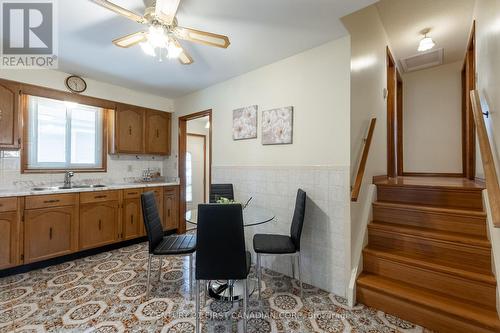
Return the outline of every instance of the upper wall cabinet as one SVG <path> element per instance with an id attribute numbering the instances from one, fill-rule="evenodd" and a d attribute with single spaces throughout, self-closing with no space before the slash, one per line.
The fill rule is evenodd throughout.
<path id="1" fill-rule="evenodd" d="M 115 118 L 115 142 L 116 152 L 127 153 L 142 153 L 144 150 L 144 112 L 141 108 L 133 106 L 121 104 L 118 104 L 116 109 Z"/>
<path id="2" fill-rule="evenodd" d="M 146 110 L 146 153 L 151 154 L 170 155 L 170 141 L 171 119 L 171 114 L 164 112 L 152 110 Z"/>
<path id="3" fill-rule="evenodd" d="M 5 149 L 19 149 L 20 147 L 19 125 L 20 95 L 20 86 L 16 83 L 0 80 L 0 148 Z"/>
<path id="4" fill-rule="evenodd" d="M 121 153 L 126 154 L 143 154 L 166 155 L 170 155 L 171 137 L 171 113 L 148 109 L 136 106 L 121 104 L 117 104 L 116 109 L 109 118 L 110 140 L 110 153 L 115 154 Z"/>

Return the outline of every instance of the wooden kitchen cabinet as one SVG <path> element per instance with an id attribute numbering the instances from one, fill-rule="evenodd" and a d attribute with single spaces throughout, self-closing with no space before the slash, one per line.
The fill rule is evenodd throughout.
<path id="1" fill-rule="evenodd" d="M 21 141 L 20 136 L 19 123 L 21 98 L 20 91 L 20 86 L 18 83 L 2 80 L 0 80 L 0 148 L 5 149 L 19 149 Z"/>
<path id="2" fill-rule="evenodd" d="M 179 228 L 179 190 L 178 186 L 168 186 L 170 187 L 165 187 L 164 194 L 164 230 L 173 230 Z"/>
<path id="3" fill-rule="evenodd" d="M 77 219 L 77 211 L 75 206 L 62 206 L 60 207 L 53 207 L 25 210 L 24 223 L 24 263 L 28 263 L 47 259 L 72 253 L 77 249 L 75 238 Z"/>
<path id="4" fill-rule="evenodd" d="M 151 110 L 147 110 L 145 114 L 146 118 L 145 125 L 145 141 L 146 145 L 145 149 L 147 154 L 166 155 L 170 155 L 171 143 L 170 136 L 171 138 L 171 114 L 166 112 Z"/>
<path id="5" fill-rule="evenodd" d="M 0 198 L 0 269 L 11 267 L 18 265 L 20 261 L 19 248 L 19 232 L 20 224 L 19 215 L 17 209 L 17 205 L 18 203 L 17 198 Z"/>
<path id="6" fill-rule="evenodd" d="M 120 219 L 119 200 L 119 195 L 118 191 L 104 191 L 100 192 L 82 193 L 80 199 L 80 213 L 79 248 L 82 250 L 98 247 L 114 243 L 119 240 L 119 223 Z"/>
<path id="7" fill-rule="evenodd" d="M 129 190 L 124 190 L 123 192 L 122 233 L 122 238 L 125 240 L 141 237 L 144 229 L 143 225 L 142 216 L 141 201 L 140 196 L 142 192 L 142 189 L 131 189 Z"/>
<path id="8" fill-rule="evenodd" d="M 144 152 L 144 119 L 145 113 L 143 108 L 122 104 L 117 104 L 116 110 L 113 117 L 112 129 L 114 144 L 111 150 L 114 153 L 124 153 L 139 154 Z"/>

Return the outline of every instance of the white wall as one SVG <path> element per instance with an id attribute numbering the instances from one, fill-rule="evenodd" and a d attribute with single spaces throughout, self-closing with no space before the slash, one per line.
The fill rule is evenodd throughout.
<path id="1" fill-rule="evenodd" d="M 247 248 L 252 249 L 252 235 L 256 232 L 289 234 L 295 196 L 298 187 L 304 188 L 308 195 L 305 224 L 302 238 L 303 274 L 306 282 L 344 296 L 349 252 L 348 229 L 349 216 L 348 205 L 348 180 L 350 159 L 349 144 L 349 76 L 350 42 L 347 36 L 181 98 L 175 100 L 176 117 L 212 108 L 213 114 L 212 134 L 213 138 L 213 182 L 232 182 L 235 186 L 236 198 L 242 201 L 254 196 L 252 204 L 265 206 L 275 212 L 276 218 L 273 222 L 245 230 L 247 238 Z M 287 106 L 294 106 L 293 145 L 263 146 L 261 142 L 261 127 L 259 123 L 257 139 L 232 141 L 232 110 L 254 104 L 259 106 L 258 119 L 260 123 L 262 110 Z M 288 259 L 268 257 L 264 264 L 286 274 L 290 274 Z"/>
<path id="2" fill-rule="evenodd" d="M 383 96 L 383 89 L 387 87 L 386 76 L 386 48 L 388 40 L 377 10 L 375 6 L 371 6 L 343 18 L 343 22 L 351 36 L 351 146 L 351 183 L 355 177 L 363 145 L 363 140 L 366 136 L 371 117 L 377 118 L 376 125 L 360 194 L 357 202 L 351 203 L 351 256 L 352 268 L 357 268 L 363 246 L 366 227 L 371 211 L 372 193 L 369 189 L 373 176 L 387 174 L 387 148 L 386 101 Z"/>
<path id="3" fill-rule="evenodd" d="M 164 158 L 148 156 L 108 156 L 108 171 L 104 173 L 81 173 L 76 175 L 75 181 L 87 180 L 97 182 L 106 181 L 110 182 L 121 181 L 125 178 L 140 177 L 143 169 L 150 168 L 164 169 Z M 87 79 L 88 90 L 82 94 L 85 95 L 152 108 L 165 111 L 173 112 L 173 101 L 169 99 L 136 91 L 121 87 Z M 19 186 L 30 186 L 34 183 L 39 184 L 50 184 L 59 183 L 63 180 L 61 174 L 20 174 L 20 166 L 19 157 L 12 153 L 5 156 L 0 153 L 0 188 Z M 51 70 L 7 70 L 1 69 L 0 78 L 32 84 L 60 90 L 67 90 L 64 83 L 65 79 L 69 74 L 63 72 Z"/>
<path id="4" fill-rule="evenodd" d="M 477 0 L 474 15 L 476 22 L 476 60 L 477 88 L 480 93 L 484 110 L 489 110 L 491 116 L 485 119 L 490 138 L 490 142 L 492 146 L 496 160 L 497 172 L 499 175 L 500 143 L 500 47 L 500 2 L 497 0 Z M 484 173 L 482 169 L 479 147 L 476 150 L 477 155 L 476 162 L 476 176 L 480 177 L 484 177 Z"/>
<path id="5" fill-rule="evenodd" d="M 461 76 L 462 62 L 457 62 L 423 70 L 403 74 L 403 144 L 404 172 L 413 172 L 454 173 L 462 173 L 462 143 L 461 134 L 462 130 L 461 119 Z"/>

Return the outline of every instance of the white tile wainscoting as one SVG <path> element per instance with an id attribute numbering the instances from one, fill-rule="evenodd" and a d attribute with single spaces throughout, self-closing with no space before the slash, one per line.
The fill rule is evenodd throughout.
<path id="1" fill-rule="evenodd" d="M 88 182 L 97 183 L 101 182 L 108 183 L 120 183 L 129 178 L 141 177 L 143 170 L 149 168 L 159 169 L 163 176 L 164 161 L 164 157 L 144 155 L 134 156 L 136 155 L 108 155 L 107 166 L 107 172 L 91 173 L 76 173 L 73 182 Z M 0 189 L 5 189 L 20 188 L 44 185 L 54 185 L 61 184 L 64 179 L 63 173 L 23 174 L 20 173 L 20 161 L 19 152 L 0 151 Z"/>
<path id="2" fill-rule="evenodd" d="M 251 204 L 268 208 L 276 214 L 276 219 L 268 223 L 245 229 L 247 249 L 251 250 L 253 246 L 252 238 L 255 233 L 268 233 L 289 234 L 297 189 L 301 188 L 307 192 L 306 213 L 301 244 L 302 272 L 303 281 L 341 296 L 345 296 L 347 280 L 349 247 L 349 166 L 212 166 L 212 183 L 234 183 L 236 201 L 244 202 L 253 196 Z M 290 257 L 266 257 L 262 260 L 263 266 L 289 276 L 291 276 Z"/>

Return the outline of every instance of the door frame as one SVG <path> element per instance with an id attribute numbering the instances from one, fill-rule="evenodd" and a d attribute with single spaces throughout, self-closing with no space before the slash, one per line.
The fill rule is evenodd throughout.
<path id="1" fill-rule="evenodd" d="M 461 74 L 462 76 L 462 155 L 463 177 L 470 179 L 475 179 L 476 147 L 476 137 L 474 120 L 471 101 L 470 100 L 470 91 L 476 89 L 476 65 L 475 61 L 476 51 L 475 22 L 474 20 L 471 30 Z"/>
<path id="2" fill-rule="evenodd" d="M 398 132 L 396 103 L 397 85 L 397 67 L 393 57 L 388 46 L 387 45 L 386 50 L 387 90 L 387 176 L 391 178 L 398 176 Z"/>
<path id="3" fill-rule="evenodd" d="M 212 149 L 212 131 L 213 127 L 212 116 L 212 109 L 206 110 L 182 116 L 178 118 L 178 166 L 180 183 L 179 200 L 179 222 L 178 233 L 181 234 L 186 232 L 186 222 L 185 218 L 186 206 L 186 184 L 185 169 L 187 146 L 187 121 L 202 118 L 208 116 L 210 124 L 209 133 L 209 156 L 208 160 L 209 174 L 209 188 L 211 184 Z"/>
<path id="4" fill-rule="evenodd" d="M 204 158 L 203 167 L 203 199 L 205 203 L 207 199 L 207 184 L 206 182 L 207 178 L 206 174 L 207 170 L 207 154 L 206 149 L 207 151 L 206 142 L 206 135 L 194 133 L 187 133 L 187 136 L 198 137 L 204 138 L 203 139 L 203 160 Z"/>

